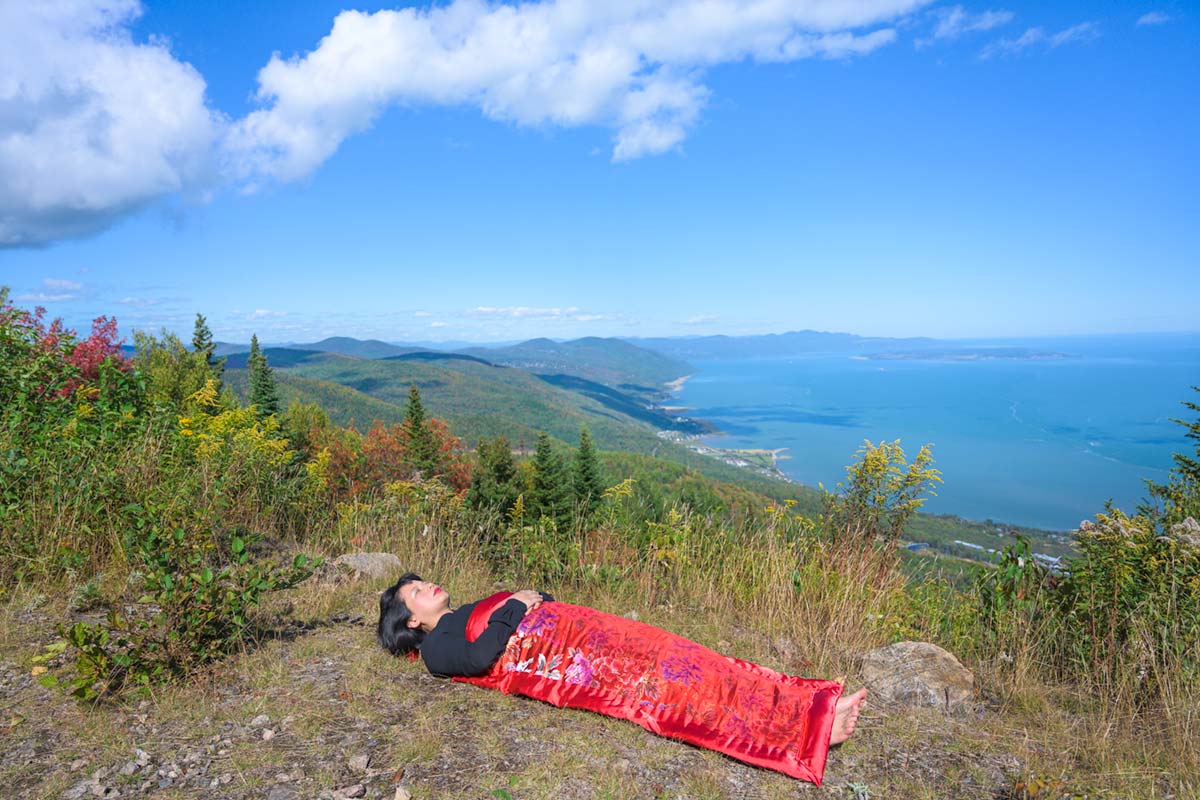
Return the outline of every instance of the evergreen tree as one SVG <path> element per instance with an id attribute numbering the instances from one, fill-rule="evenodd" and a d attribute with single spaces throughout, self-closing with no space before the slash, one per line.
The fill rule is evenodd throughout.
<path id="1" fill-rule="evenodd" d="M 247 367 L 249 372 L 250 392 L 250 404 L 257 406 L 259 413 L 265 416 L 279 413 L 279 400 L 278 393 L 272 370 L 265 355 L 261 350 L 256 335 L 252 335 L 251 348 L 247 361 Z"/>
<path id="2" fill-rule="evenodd" d="M 540 432 L 532 464 L 533 477 L 527 504 L 530 513 L 535 517 L 547 517 L 553 520 L 560 531 L 567 529 L 571 523 L 572 509 L 572 480 L 559 453 L 554 450 L 549 437 L 545 432 Z"/>
<path id="3" fill-rule="evenodd" d="M 1185 438 L 1192 440 L 1195 444 L 1195 457 L 1189 456 L 1182 453 L 1173 453 L 1173 459 L 1176 465 L 1175 470 L 1185 479 L 1196 485 L 1200 485 L 1200 416 L 1195 421 L 1189 422 L 1182 419 L 1172 418 L 1172 421 L 1186 428 Z M 1185 400 L 1181 403 L 1191 411 L 1200 413 L 1200 403 Z M 1192 386 L 1193 391 L 1200 392 L 1200 386 Z"/>
<path id="4" fill-rule="evenodd" d="M 599 465 L 594 445 L 586 426 L 582 426 L 580 433 L 579 445 L 575 456 L 573 482 L 575 503 L 587 514 L 593 513 L 599 505 L 604 488 L 600 475 Z"/>
<path id="5" fill-rule="evenodd" d="M 441 454 L 427 422 L 418 387 L 411 385 L 404 420 L 402 425 L 407 441 L 407 454 L 410 465 L 421 478 L 429 479 L 441 474 Z"/>
<path id="6" fill-rule="evenodd" d="M 477 448 L 477 464 L 472 474 L 472 478 L 466 499 L 468 504 L 475 508 L 493 508 L 505 513 L 516 503 L 519 490 L 517 483 L 517 468 L 512 456 L 511 445 L 505 436 L 498 436 L 491 440 L 481 439 Z"/>
<path id="7" fill-rule="evenodd" d="M 1139 512 L 1149 516 L 1165 529 L 1182 522 L 1189 517 L 1200 519 L 1200 416 L 1194 421 L 1174 418 L 1170 420 L 1186 428 L 1185 438 L 1195 441 L 1194 456 L 1181 452 L 1173 453 L 1174 466 L 1169 473 L 1165 484 L 1146 480 L 1150 502 L 1139 505 Z M 1194 412 L 1200 412 L 1200 402 L 1182 401 L 1182 405 Z M 1193 391 L 1200 392 L 1200 386 L 1192 386 Z"/>
<path id="8" fill-rule="evenodd" d="M 207 324 L 206 319 L 202 314 L 197 313 L 194 328 L 192 343 L 193 353 L 203 358 L 206 365 L 216 379 L 219 391 L 222 382 L 226 359 L 215 357 L 215 345 L 213 341 L 211 331 Z"/>

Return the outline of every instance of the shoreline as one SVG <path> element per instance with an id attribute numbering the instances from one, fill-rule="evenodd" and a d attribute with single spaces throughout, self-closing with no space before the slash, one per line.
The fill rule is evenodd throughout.
<path id="1" fill-rule="evenodd" d="M 779 460 L 791 457 L 783 453 L 790 448 L 765 449 L 761 448 L 722 448 L 697 441 L 707 436 L 727 435 L 722 431 L 706 434 L 685 434 L 677 431 L 661 430 L 656 433 L 659 438 L 679 444 L 698 454 L 714 458 L 732 466 L 757 472 L 791 484 L 801 485 L 799 481 L 794 480 L 780 469 Z M 763 463 L 769 457 L 770 465 Z"/>
<path id="2" fill-rule="evenodd" d="M 710 426 L 714 429 L 712 433 L 698 434 L 688 434 L 670 430 L 661 430 L 656 433 L 660 438 L 680 444 L 694 452 L 714 458 L 732 466 L 751 470 L 792 484 L 801 485 L 780 469 L 779 460 L 790 457 L 783 452 L 791 448 L 723 448 L 697 442 L 702 437 L 728 435 L 714 423 L 697 417 L 688 418 Z M 681 391 L 685 383 L 696 373 L 692 373 L 664 383 L 664 387 L 671 395 Z M 674 405 L 657 407 L 670 413 L 679 413 L 691 410 L 688 406 Z M 770 457 L 770 466 L 757 462 Z"/>
<path id="3" fill-rule="evenodd" d="M 667 392 L 674 393 L 680 391 L 683 387 L 687 380 L 694 376 L 694 374 L 689 374 L 664 383 L 663 384 Z"/>

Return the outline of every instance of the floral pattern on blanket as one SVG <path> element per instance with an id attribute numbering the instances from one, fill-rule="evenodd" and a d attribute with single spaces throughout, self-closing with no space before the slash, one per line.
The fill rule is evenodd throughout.
<path id="1" fill-rule="evenodd" d="M 493 668 L 485 675 L 460 680 L 569 707 L 582 708 L 631 720 L 653 731 L 716 749 L 738 758 L 819 783 L 823 768 L 833 704 L 842 688 L 836 683 L 789 676 L 715 652 L 703 646 L 645 623 L 563 602 L 548 602 L 525 614 Z"/>

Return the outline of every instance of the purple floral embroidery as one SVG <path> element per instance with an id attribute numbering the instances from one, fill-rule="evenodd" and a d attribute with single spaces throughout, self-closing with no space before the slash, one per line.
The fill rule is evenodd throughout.
<path id="1" fill-rule="evenodd" d="M 608 633 L 602 630 L 596 629 L 588 631 L 585 641 L 586 646 L 594 651 L 604 649 L 609 643 L 611 638 Z"/>
<path id="2" fill-rule="evenodd" d="M 735 736 L 745 739 L 750 740 L 754 739 L 753 731 L 745 719 L 732 713 L 726 719 L 722 727 L 723 732 Z"/>
<path id="3" fill-rule="evenodd" d="M 582 651 L 576 648 L 569 648 L 568 654 L 571 658 L 572 662 L 565 671 L 565 679 L 568 684 L 590 685 L 594 676 L 594 670 Z"/>
<path id="4" fill-rule="evenodd" d="M 554 628 L 557 622 L 557 616 L 553 611 L 538 609 L 526 615 L 518 625 L 517 633 L 523 635 L 540 635 Z"/>
<path id="5" fill-rule="evenodd" d="M 680 656 L 671 656 L 661 663 L 662 675 L 666 680 L 690 685 L 701 680 L 701 671 L 699 667 L 688 659 Z"/>

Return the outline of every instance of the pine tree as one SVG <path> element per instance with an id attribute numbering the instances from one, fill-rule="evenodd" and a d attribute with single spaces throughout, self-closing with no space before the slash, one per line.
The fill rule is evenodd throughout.
<path id="1" fill-rule="evenodd" d="M 213 341 L 211 331 L 207 324 L 206 319 L 202 314 L 197 313 L 196 317 L 192 342 L 193 353 L 203 358 L 206 365 L 212 373 L 217 382 L 219 391 L 222 382 L 226 359 L 215 357 L 215 345 Z"/>
<path id="2" fill-rule="evenodd" d="M 554 521 L 559 530 L 565 530 L 571 524 L 572 502 L 572 482 L 561 457 L 554 449 L 548 435 L 540 431 L 532 464 L 533 479 L 527 502 L 528 511 L 535 517 L 548 517 Z"/>
<path id="3" fill-rule="evenodd" d="M 1186 429 L 1185 438 L 1192 440 L 1195 444 L 1195 457 L 1190 456 L 1183 453 L 1174 453 L 1175 469 L 1183 478 L 1200 487 L 1200 416 L 1195 421 L 1189 422 L 1183 419 L 1172 418 L 1171 421 L 1182 426 Z M 1200 413 L 1200 402 L 1185 401 L 1181 403 L 1191 411 Z M 1200 392 L 1200 386 L 1192 386 L 1193 391 Z"/>
<path id="4" fill-rule="evenodd" d="M 1182 522 L 1189 517 L 1200 520 L 1200 418 L 1190 421 L 1171 417 L 1171 421 L 1184 427 L 1186 431 L 1185 438 L 1195 442 L 1194 456 L 1181 452 L 1173 453 L 1174 466 L 1168 474 L 1166 484 L 1145 480 L 1150 500 L 1139 505 L 1139 511 L 1149 516 L 1165 529 Z M 1192 412 L 1200 412 L 1200 403 L 1185 400 L 1181 403 Z M 1193 391 L 1200 392 L 1200 386 L 1192 386 Z"/>
<path id="5" fill-rule="evenodd" d="M 587 514 L 593 513 L 599 505 L 604 488 L 600 475 L 599 465 L 593 441 L 586 427 L 582 426 L 580 433 L 579 445 L 575 456 L 573 482 L 575 503 Z"/>
<path id="6" fill-rule="evenodd" d="M 407 441 L 407 455 L 410 466 L 421 478 L 428 479 L 438 476 L 441 472 L 441 456 L 436 442 L 429 428 L 418 388 L 413 384 L 410 389 L 404 420 L 402 425 Z"/>
<path id="7" fill-rule="evenodd" d="M 468 504 L 475 508 L 493 508 L 505 513 L 516 503 L 518 493 L 516 465 L 512 457 L 511 446 L 506 437 L 498 436 L 490 441 L 481 439 L 477 448 L 478 463 L 472 473 L 472 478 L 466 499 Z"/>
<path id="8" fill-rule="evenodd" d="M 272 370 L 265 355 L 261 350 L 256 335 L 252 335 L 251 348 L 247 361 L 247 367 L 249 371 L 250 393 L 250 403 L 257 407 L 261 415 L 266 416 L 278 413 L 279 409 L 279 400 L 278 393 Z"/>

